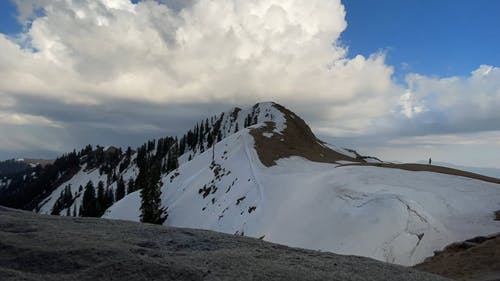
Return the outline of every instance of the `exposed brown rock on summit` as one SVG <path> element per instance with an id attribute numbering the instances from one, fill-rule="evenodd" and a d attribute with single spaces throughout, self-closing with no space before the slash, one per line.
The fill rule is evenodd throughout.
<path id="1" fill-rule="evenodd" d="M 274 104 L 275 108 L 282 112 L 286 120 L 286 128 L 282 134 L 273 132 L 275 126 L 275 122 L 266 122 L 265 126 L 258 128 L 251 129 L 250 134 L 254 137 L 256 150 L 261 162 L 268 167 L 276 164 L 276 160 L 293 156 L 299 156 L 315 162 L 334 163 L 341 160 L 354 161 L 358 160 L 337 152 L 325 146 L 323 142 L 317 139 L 307 124 L 298 116 L 281 105 Z M 264 136 L 265 133 L 273 135 L 269 137 Z"/>

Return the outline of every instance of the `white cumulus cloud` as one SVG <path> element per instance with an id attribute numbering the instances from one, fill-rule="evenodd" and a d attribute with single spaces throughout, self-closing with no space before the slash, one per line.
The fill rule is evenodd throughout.
<path id="1" fill-rule="evenodd" d="M 248 106 L 255 102 L 271 100 L 284 104 L 305 118 L 317 133 L 327 136 L 352 137 L 402 132 L 406 135 L 422 135 L 465 130 L 499 130 L 494 120 L 500 120 L 500 70 L 492 66 L 481 66 L 468 77 L 437 78 L 414 74 L 407 75 L 407 87 L 393 81 L 394 68 L 386 64 L 384 53 L 375 53 L 370 56 L 348 55 L 348 47 L 338 41 L 347 26 L 344 7 L 340 0 L 178 0 L 144 1 L 134 4 L 127 0 L 16 0 L 19 12 L 19 19 L 25 27 L 22 33 L 12 38 L 0 33 L 0 116 L 9 121 L 0 122 L 0 131 L 12 127 L 16 121 L 32 127 L 16 137 L 3 135 L 0 150 L 19 149 L 15 144 L 22 135 L 27 140 L 22 147 L 34 150 L 38 144 L 33 139 L 52 140 L 52 135 L 64 134 L 58 142 L 70 144 L 53 146 L 63 150 L 71 149 L 76 145 L 67 132 L 79 133 L 83 141 L 100 143 L 104 134 L 107 141 L 122 140 L 124 135 L 112 135 L 106 128 L 115 128 L 119 132 L 133 132 L 136 140 L 152 137 L 146 134 L 171 126 L 174 119 L 185 126 L 200 117 L 222 110 L 228 105 Z M 41 134 L 44 128 L 50 128 L 51 135 Z"/>
<path id="2" fill-rule="evenodd" d="M 321 105 L 330 118 L 340 118 L 355 108 L 357 113 L 350 114 L 351 130 L 361 130 L 370 119 L 381 115 L 387 109 L 383 101 L 392 94 L 394 86 L 391 81 L 392 67 L 385 65 L 383 54 L 376 54 L 368 58 L 359 55 L 353 59 L 346 59 L 347 49 L 337 43 L 341 32 L 347 27 L 344 8 L 339 0 L 287 0 L 221 1 L 199 0 L 182 7 L 177 4 L 176 9 L 156 1 L 144 1 L 134 5 L 128 0 L 98 0 L 80 1 L 64 0 L 44 1 L 18 1 L 22 20 L 30 20 L 30 26 L 22 37 L 30 48 L 21 48 L 13 39 L 0 36 L 0 46 L 4 51 L 0 59 L 0 91 L 12 95 L 31 95 L 62 99 L 68 103 L 101 104 L 104 100 L 116 98 L 164 103 L 216 103 L 221 101 L 244 104 L 265 100 L 304 105 L 298 111 L 315 112 L 313 107 Z M 360 106 L 357 99 L 364 99 L 373 106 Z M 32 14 L 41 8 L 44 13 Z"/>
<path id="3" fill-rule="evenodd" d="M 413 117 L 418 118 L 420 113 L 426 118 L 432 121 L 451 131 L 487 131 L 500 129 L 500 84 L 500 68 L 486 65 L 481 65 L 478 69 L 474 70 L 468 77 L 453 77 L 439 78 L 431 77 L 415 74 L 408 75 L 406 79 L 409 85 L 409 89 L 413 103 L 419 105 L 425 104 L 429 107 L 427 112 L 414 112 Z"/>

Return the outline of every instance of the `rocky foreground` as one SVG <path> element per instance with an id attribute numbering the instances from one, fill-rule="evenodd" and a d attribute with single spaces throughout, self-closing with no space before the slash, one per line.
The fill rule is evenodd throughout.
<path id="1" fill-rule="evenodd" d="M 366 258 L 291 248 L 255 239 L 200 230 L 173 228 L 122 221 L 86 218 L 73 218 L 39 215 L 12 209 L 0 207 L 0 280 L 200 280 L 448 280 L 441 277 L 409 268 L 385 263 Z"/>
<path id="2" fill-rule="evenodd" d="M 467 280 L 496 281 L 500 280 L 500 233 L 495 235 L 472 238 L 468 240 L 451 244 L 441 251 L 436 252 L 436 255 L 427 259 L 422 263 L 416 266 L 417 269 L 442 275 L 457 280 Z"/>

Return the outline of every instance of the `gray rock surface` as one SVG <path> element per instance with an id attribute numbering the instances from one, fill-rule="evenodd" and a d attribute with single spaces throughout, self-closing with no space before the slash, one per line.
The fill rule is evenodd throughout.
<path id="1" fill-rule="evenodd" d="M 69 218 L 54 216 L 37 215 L 22 211 L 0 207 L 0 280 L 173 280 L 448 280 L 442 277 L 408 268 L 389 264 L 366 258 L 292 248 L 255 239 L 200 230 L 175 228 L 121 221 L 89 218 Z"/>

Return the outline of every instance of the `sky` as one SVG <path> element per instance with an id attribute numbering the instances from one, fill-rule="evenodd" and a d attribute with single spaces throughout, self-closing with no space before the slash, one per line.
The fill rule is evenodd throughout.
<path id="1" fill-rule="evenodd" d="M 367 56 L 380 50 L 387 51 L 386 63 L 395 67 L 396 71 L 395 76 L 399 79 L 412 72 L 430 76 L 440 77 L 457 76 L 466 77 L 481 64 L 500 65 L 500 54 L 495 50 L 500 44 L 498 27 L 500 26 L 500 2 L 492 0 L 467 1 L 463 0 L 441 0 L 437 1 L 423 0 L 411 0 L 405 1 L 389 0 L 367 1 L 343 0 L 348 15 L 345 17 L 349 25 L 340 38 L 349 48 L 351 54 L 360 54 Z"/>
<path id="2" fill-rule="evenodd" d="M 387 160 L 416 161 L 431 157 L 437 161 L 469 166 L 500 167 L 500 2 L 489 0 L 462 1 L 398 0 L 363 1 L 347 0 L 165 0 L 157 1 L 101 0 L 0 0 L 0 160 L 15 157 L 52 157 L 88 144 L 136 146 L 151 138 L 181 134 L 200 120 L 235 106 L 248 107 L 259 101 L 276 101 L 303 117 L 318 136 L 327 141 Z"/>

